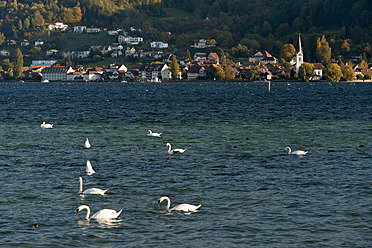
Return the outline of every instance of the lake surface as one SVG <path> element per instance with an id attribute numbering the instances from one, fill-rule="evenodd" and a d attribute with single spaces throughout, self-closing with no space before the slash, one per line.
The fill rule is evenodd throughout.
<path id="1" fill-rule="evenodd" d="M 372 83 L 272 83 L 270 93 L 266 83 L 233 82 L 139 83 L 4 83 L 0 84 L 0 246 L 37 247 L 370 247 L 372 243 L 372 160 L 371 146 L 372 130 Z M 112 221 L 85 220 L 86 211 L 76 214 L 77 207 L 84 204 L 90 206 L 92 213 L 104 208 L 123 210 L 119 219 Z M 189 214 L 175 211 L 167 212 L 165 202 L 158 206 L 157 201 L 161 196 L 169 196 L 173 206 L 180 203 L 203 204 L 198 212 Z M 109 189 L 105 195 L 80 195 L 77 180 L 81 176 L 84 182 L 84 189 L 94 187 Z M 284 151 L 285 146 L 309 152 L 306 156 L 287 155 Z M 186 149 L 186 153 L 168 155 L 165 145 L 168 141 L 173 147 Z M 88 176 L 85 171 L 86 160 L 90 161 L 97 174 Z M 147 129 L 162 133 L 162 138 L 146 137 Z M 40 129 L 42 121 L 55 124 L 53 129 Z M 93 147 L 84 150 L 83 145 L 87 137 Z M 36 222 L 40 228 L 30 228 Z"/>

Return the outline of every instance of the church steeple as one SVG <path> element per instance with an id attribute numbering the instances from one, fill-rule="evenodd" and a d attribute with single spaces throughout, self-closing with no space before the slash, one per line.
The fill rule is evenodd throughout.
<path id="1" fill-rule="evenodd" d="M 298 74 L 300 66 L 303 64 L 303 52 L 301 44 L 300 32 L 299 34 L 299 50 L 297 54 L 296 55 L 296 73 Z"/>

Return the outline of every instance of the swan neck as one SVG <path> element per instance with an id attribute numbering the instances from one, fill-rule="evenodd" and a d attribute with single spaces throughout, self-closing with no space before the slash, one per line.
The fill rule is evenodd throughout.
<path id="1" fill-rule="evenodd" d="M 166 197 L 165 198 L 167 201 L 167 205 L 166 210 L 169 210 L 171 203 L 171 202 L 170 198 Z"/>
<path id="2" fill-rule="evenodd" d="M 168 144 L 169 148 L 168 147 L 168 152 L 171 152 L 171 146 L 172 145 Z"/>
<path id="3" fill-rule="evenodd" d="M 90 212 L 90 208 L 87 206 L 84 208 L 87 209 L 86 219 L 89 220 Z"/>
<path id="4" fill-rule="evenodd" d="M 80 191 L 78 192 L 82 192 L 83 190 L 83 182 L 81 176 L 79 179 L 80 187 Z"/>

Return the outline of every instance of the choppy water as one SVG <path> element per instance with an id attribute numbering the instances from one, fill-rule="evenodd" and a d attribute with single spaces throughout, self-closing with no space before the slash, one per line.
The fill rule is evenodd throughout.
<path id="1" fill-rule="evenodd" d="M 95 83 L 90 84 L 74 83 L 0 83 L 0 245 L 24 247 L 292 247 L 367 247 L 372 245 L 372 165 L 371 142 L 372 120 L 372 85 L 368 83 L 309 84 L 303 83 L 272 83 L 270 94 L 265 83 L 197 83 L 147 84 Z M 76 215 L 76 208 L 83 204 L 89 205 L 93 213 L 103 208 L 124 209 L 119 219 L 111 222 L 84 221 L 85 211 Z M 173 205 L 181 203 L 202 204 L 199 212 L 189 214 L 164 211 L 165 205 L 158 207 L 157 200 L 164 195 L 170 196 Z M 80 175 L 84 180 L 84 188 L 96 187 L 109 190 L 105 196 L 79 196 L 77 179 Z M 286 145 L 310 152 L 304 157 L 288 156 L 283 150 Z M 186 153 L 168 155 L 165 142 L 169 142 L 176 148 L 186 148 Z M 97 173 L 91 176 L 85 174 L 86 160 L 90 160 Z M 162 138 L 146 137 L 147 129 L 163 133 Z M 43 120 L 54 124 L 54 129 L 40 129 Z M 90 138 L 92 149 L 83 149 L 85 138 Z M 29 228 L 37 222 L 40 228 Z"/>

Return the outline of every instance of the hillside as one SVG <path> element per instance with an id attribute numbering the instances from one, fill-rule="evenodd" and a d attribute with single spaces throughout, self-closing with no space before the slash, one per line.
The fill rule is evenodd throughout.
<path id="1" fill-rule="evenodd" d="M 45 34 L 45 24 L 61 21 L 71 26 L 78 25 L 97 26 L 103 28 L 122 28 L 126 30 L 134 26 L 142 29 L 142 36 L 147 40 L 162 40 L 179 49 L 184 49 L 189 47 L 193 40 L 203 38 L 209 40 L 214 39 L 218 46 L 235 58 L 242 54 L 235 54 L 233 48 L 239 45 L 246 47 L 249 54 L 258 49 L 264 49 L 279 57 L 282 46 L 287 43 L 296 44 L 298 33 L 302 33 L 303 47 L 306 60 L 313 61 L 317 59 L 315 51 L 316 40 L 324 34 L 332 49 L 332 56 L 364 52 L 367 59 L 371 60 L 372 30 L 372 0 L 310 0 L 306 1 L 290 0 L 280 0 L 276 1 L 264 0 L 155 0 L 20 0 L 0 2 L 0 33 L 0 41 L 13 40 L 34 39 Z M 51 39 L 54 43 L 49 45 L 64 50 L 69 43 L 63 41 L 66 37 L 62 36 Z M 76 44 L 86 45 L 86 42 L 77 42 Z"/>

